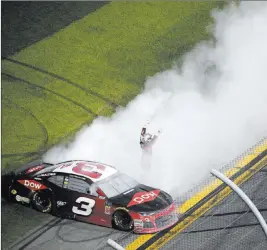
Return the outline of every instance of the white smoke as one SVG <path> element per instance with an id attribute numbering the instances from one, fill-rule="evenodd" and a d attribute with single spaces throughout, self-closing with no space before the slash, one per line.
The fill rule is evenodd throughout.
<path id="1" fill-rule="evenodd" d="M 50 150 L 45 156 L 45 160 L 53 162 L 75 159 L 85 159 L 99 161 L 112 165 L 141 181 L 144 174 L 149 184 L 167 190 L 175 188 L 181 192 L 187 189 L 204 177 L 209 175 L 210 168 L 218 168 L 254 144 L 266 135 L 267 121 L 267 4 L 263 2 L 242 2 L 239 7 L 232 5 L 221 11 L 216 10 L 211 14 L 214 18 L 214 24 L 211 29 L 214 39 L 210 41 L 200 43 L 190 52 L 185 55 L 181 67 L 175 66 L 171 69 L 148 78 L 144 92 L 131 101 L 127 107 L 118 111 L 110 118 L 99 117 L 90 126 L 83 129 L 76 135 L 74 142 L 68 145 L 60 145 Z M 150 173 L 143 172 L 140 164 L 141 152 L 139 144 L 139 139 L 142 126 L 152 117 L 154 122 L 162 129 L 162 134 L 153 149 L 153 166 Z"/>

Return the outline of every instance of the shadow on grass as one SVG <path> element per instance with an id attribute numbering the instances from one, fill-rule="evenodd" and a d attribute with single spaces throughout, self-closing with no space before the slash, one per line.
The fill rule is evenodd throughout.
<path id="1" fill-rule="evenodd" d="M 34 2 L 26 1 L 21 2 L 19 1 L 14 2 L 3 1 L 1 11 L 2 15 L 1 19 L 2 23 L 2 56 L 10 56 L 31 45 L 49 36 L 77 20 L 82 18 L 88 14 L 95 11 L 109 2 L 107 1 L 83 1 L 79 2 L 73 1 L 65 1 L 48 2 L 38 1 Z"/>

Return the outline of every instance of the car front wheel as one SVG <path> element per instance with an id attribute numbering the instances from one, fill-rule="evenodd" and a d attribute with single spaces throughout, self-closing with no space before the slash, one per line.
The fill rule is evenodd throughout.
<path id="1" fill-rule="evenodd" d="M 113 221 L 115 228 L 116 228 L 123 231 L 129 231 L 133 230 L 133 221 L 131 217 L 128 213 L 128 212 L 121 210 L 119 210 L 115 212 L 113 216 Z"/>
<path id="2" fill-rule="evenodd" d="M 48 194 L 40 192 L 35 192 L 32 198 L 32 204 L 34 208 L 40 212 L 45 213 L 50 213 L 52 210 L 52 201 L 51 196 L 48 195 Z"/>

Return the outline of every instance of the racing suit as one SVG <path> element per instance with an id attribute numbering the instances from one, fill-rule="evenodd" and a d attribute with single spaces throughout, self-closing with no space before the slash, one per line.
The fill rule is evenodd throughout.
<path id="1" fill-rule="evenodd" d="M 143 127 L 141 132 L 140 141 L 140 145 L 142 149 L 141 166 L 142 164 L 143 169 L 148 170 L 150 170 L 151 166 L 152 154 L 152 147 L 155 143 L 158 138 L 158 136 L 161 131 L 159 129 L 158 133 L 154 134 L 152 134 L 148 132 L 146 127 Z"/>

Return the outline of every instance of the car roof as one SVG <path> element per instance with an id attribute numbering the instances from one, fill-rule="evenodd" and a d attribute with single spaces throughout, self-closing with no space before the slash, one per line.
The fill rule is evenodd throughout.
<path id="1" fill-rule="evenodd" d="M 109 165 L 97 162 L 81 160 L 73 160 L 75 161 L 70 161 L 56 164 L 54 169 L 53 172 L 58 173 L 66 173 L 81 176 L 91 180 L 93 182 L 97 182 L 105 179 L 113 175 L 119 171 L 115 168 Z"/>

